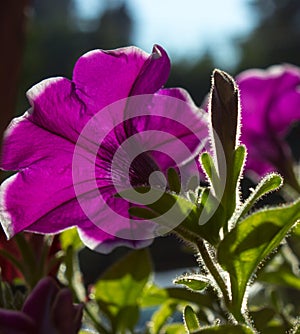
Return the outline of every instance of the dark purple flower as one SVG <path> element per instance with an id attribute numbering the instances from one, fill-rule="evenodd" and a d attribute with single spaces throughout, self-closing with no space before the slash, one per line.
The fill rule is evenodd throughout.
<path id="1" fill-rule="evenodd" d="M 293 122 L 300 121 L 300 69 L 291 65 L 279 65 L 273 66 L 265 70 L 252 69 L 239 74 L 236 79 L 240 90 L 242 113 L 242 130 L 241 141 L 248 147 L 248 154 L 246 168 L 255 172 L 260 175 L 264 175 L 268 172 L 277 170 L 281 173 L 288 179 L 293 178 L 291 168 L 292 162 L 291 151 L 285 140 L 285 138 Z"/>
<path id="2" fill-rule="evenodd" d="M 39 282 L 27 298 L 23 306 L 21 311 L 8 310 L 4 309 L 0 309 L 0 332 L 3 334 L 22 334 L 40 334 L 65 333 L 76 334 L 80 330 L 82 315 L 82 305 L 74 305 L 72 301 L 72 294 L 70 290 L 66 288 L 60 289 L 55 280 L 49 277 L 45 277 Z"/>
<path id="3" fill-rule="evenodd" d="M 188 149 L 190 158 L 197 154 L 200 146 L 199 138 L 206 136 L 206 128 L 202 119 L 203 115 L 195 106 L 186 92 L 180 88 L 161 89 L 168 77 L 170 69 L 170 60 L 162 47 L 155 46 L 151 55 L 135 47 L 122 48 L 111 51 L 96 50 L 83 55 L 77 62 L 74 69 L 72 81 L 59 77 L 45 80 L 30 89 L 27 94 L 32 108 L 21 117 L 13 120 L 5 135 L 1 166 L 4 170 L 15 170 L 19 172 L 2 184 L 0 191 L 0 219 L 5 232 L 8 238 L 23 230 L 40 233 L 57 233 L 72 226 L 77 226 L 81 238 L 88 247 L 103 252 L 108 252 L 115 247 L 122 245 L 136 248 L 149 244 L 149 240 L 123 238 L 120 232 L 125 227 L 106 210 L 108 206 L 117 212 L 120 217 L 128 217 L 129 203 L 123 199 L 114 197 L 117 192 L 113 184 L 138 186 L 148 184 L 149 175 L 154 171 L 165 171 L 170 167 L 174 167 L 187 160 L 187 154 L 181 154 L 175 139 L 180 139 Z M 148 131 L 158 130 L 162 133 L 170 133 L 174 138 L 170 141 L 162 135 L 145 135 L 141 141 L 137 140 L 135 147 L 139 147 L 142 142 L 151 142 L 152 147 L 163 146 L 168 155 L 153 151 L 144 152 L 130 164 L 129 175 L 124 172 L 131 157 L 126 153 L 112 176 L 112 158 L 120 145 L 132 136 Z M 127 118 L 122 124 L 115 123 L 114 113 L 105 108 L 115 102 L 136 95 L 148 96 L 148 114 L 140 117 Z M 84 162 L 74 182 L 74 169 L 72 163 L 75 147 L 81 147 Z M 171 104 L 168 109 L 159 101 L 169 97 L 186 104 L 184 108 L 175 108 Z M 85 135 L 84 130 L 88 124 L 95 124 L 95 132 Z M 91 212 L 87 216 L 77 198 L 85 201 Z M 93 163 L 93 176 L 85 173 L 86 164 Z M 157 116 L 165 112 L 164 108 L 172 113 L 173 119 Z M 98 205 L 97 198 L 101 195 L 108 205 Z M 104 132 L 109 130 L 101 143 L 98 131 Z M 99 148 L 94 157 L 89 155 L 95 146 Z M 123 102 L 124 110 L 118 111 L 125 114 L 128 109 Z M 97 225 L 90 219 L 97 215 Z M 84 143 L 76 144 L 79 138 L 84 139 Z M 97 124 L 92 122 L 100 115 Z M 96 183 L 91 182 L 90 178 L 94 178 Z M 132 225 L 137 226 L 136 220 Z M 143 225 L 136 228 L 143 229 Z"/>

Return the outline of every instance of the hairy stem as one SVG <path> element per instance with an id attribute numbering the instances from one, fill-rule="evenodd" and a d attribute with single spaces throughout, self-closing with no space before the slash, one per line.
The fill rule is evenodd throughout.
<path id="1" fill-rule="evenodd" d="M 206 246 L 204 240 L 194 233 L 187 230 L 179 226 L 174 230 L 177 234 L 185 239 L 195 245 L 199 252 L 205 265 L 207 270 L 211 275 L 215 281 L 222 294 L 223 299 L 225 305 L 227 309 L 233 316 L 237 321 L 241 323 L 246 324 L 247 322 L 240 310 L 241 309 L 237 310 L 232 303 L 232 301 L 229 296 L 228 290 L 226 284 L 224 280 L 220 274 L 219 271 Z"/>

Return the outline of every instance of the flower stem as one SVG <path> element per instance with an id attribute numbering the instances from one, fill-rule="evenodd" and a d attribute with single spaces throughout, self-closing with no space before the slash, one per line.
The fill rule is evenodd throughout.
<path id="1" fill-rule="evenodd" d="M 203 261 L 207 268 L 210 274 L 211 274 L 221 291 L 224 299 L 225 304 L 227 307 L 231 303 L 226 285 L 217 268 L 209 253 L 209 252 L 203 240 L 204 239 L 198 238 L 197 243 L 197 247 L 199 251 Z"/>
<path id="2" fill-rule="evenodd" d="M 240 323 L 247 324 L 247 322 L 242 313 L 240 309 L 237 310 L 232 303 L 232 301 L 229 296 L 228 290 L 226 284 L 224 280 L 220 274 L 219 271 L 206 246 L 204 240 L 194 233 L 187 230 L 178 225 L 174 231 L 186 240 L 193 243 L 197 248 L 200 254 L 208 272 L 210 273 L 220 290 L 222 294 L 225 306 L 235 319 Z"/>
<path id="3" fill-rule="evenodd" d="M 92 312 L 91 312 L 89 308 L 85 303 L 84 305 L 84 309 L 86 313 L 87 316 L 89 317 L 96 329 L 97 330 L 100 332 L 98 333 L 109 334 L 109 333 L 101 324 L 96 318 Z"/>
<path id="4" fill-rule="evenodd" d="M 37 278 L 35 277 L 36 273 L 36 269 L 35 265 L 36 259 L 32 248 L 28 241 L 26 239 L 23 233 L 19 233 L 14 236 L 14 238 L 22 256 L 25 264 L 23 274 L 28 287 L 29 287 L 31 291 L 37 282 Z"/>

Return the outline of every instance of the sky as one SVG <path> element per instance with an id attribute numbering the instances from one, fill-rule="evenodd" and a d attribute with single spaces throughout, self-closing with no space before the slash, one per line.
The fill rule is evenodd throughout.
<path id="1" fill-rule="evenodd" d="M 217 64 L 224 65 L 228 67 L 234 65 L 238 56 L 237 50 L 233 48 L 232 38 L 241 38 L 249 33 L 255 24 L 255 19 L 251 12 L 248 4 L 249 0 L 143 0 L 127 0 L 126 3 L 134 21 L 135 25 L 135 32 L 133 38 L 133 43 L 146 51 L 150 52 L 153 44 L 161 44 L 167 51 L 172 59 L 193 59 L 200 56 L 207 51 L 212 52 Z M 105 1 L 97 0 L 77 0 L 78 6 L 83 16 L 91 17 L 101 10 Z M 118 3 L 119 0 L 108 0 L 112 3 Z"/>

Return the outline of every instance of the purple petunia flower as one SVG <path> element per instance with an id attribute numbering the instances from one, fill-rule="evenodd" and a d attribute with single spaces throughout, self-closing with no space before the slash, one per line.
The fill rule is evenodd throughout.
<path id="1" fill-rule="evenodd" d="M 188 94 L 183 89 L 161 89 L 168 77 L 170 69 L 170 61 L 164 49 L 155 45 L 151 55 L 135 47 L 122 48 L 110 51 L 96 50 L 83 55 L 77 62 L 74 69 L 72 81 L 62 77 L 46 79 L 29 90 L 27 95 L 32 107 L 24 116 L 14 119 L 6 132 L 1 163 L 1 169 L 19 171 L 2 184 L 0 191 L 0 219 L 6 235 L 10 237 L 23 230 L 40 233 L 57 233 L 72 226 L 77 226 L 81 238 L 86 245 L 101 252 L 108 252 L 117 246 L 123 245 L 135 248 L 149 244 L 150 237 L 143 238 L 141 233 L 131 238 L 121 233 L 124 229 L 147 230 L 149 226 L 139 224 L 138 220 L 132 221 L 128 211 L 130 204 L 122 198 L 116 198 L 116 194 L 121 187 L 148 185 L 151 173 L 159 171 L 165 173 L 169 167 L 176 167 L 198 154 L 202 144 L 201 140 L 206 138 L 206 124 L 201 111 L 195 107 Z M 122 143 L 126 143 L 133 135 L 135 141 L 133 145 L 141 154 L 131 157 L 128 150 L 119 156 L 118 163 L 113 164 L 114 155 Z M 139 116 L 139 110 L 134 109 L 135 100 L 123 100 L 134 96 L 143 96 L 147 111 Z M 182 155 L 178 141 L 182 142 L 188 150 Z M 123 219 L 130 221 L 130 226 L 123 226 Z M 163 153 L 155 151 L 157 147 L 163 148 Z M 104 198 L 104 202 L 97 201 L 99 197 Z M 133 107 L 134 113 L 128 117 Z M 74 160 L 74 150 L 78 156 Z M 136 136 L 145 133 L 140 139 Z M 81 164 L 77 164 L 81 157 Z"/>
<path id="2" fill-rule="evenodd" d="M 30 334 L 75 333 L 76 334 L 80 330 L 82 315 L 82 304 L 74 305 L 72 301 L 72 293 L 68 288 L 60 289 L 54 279 L 47 277 L 39 281 L 39 282 L 27 298 L 23 306 L 21 311 L 8 310 L 4 309 L 0 309 L 0 333 L 5 334 L 17 333 Z"/>
<path id="3" fill-rule="evenodd" d="M 242 73 L 236 78 L 240 91 L 242 111 L 242 130 L 241 141 L 248 147 L 248 156 L 246 165 L 246 169 L 251 170 L 260 175 L 264 175 L 268 172 L 278 170 L 288 180 L 293 178 L 291 167 L 292 163 L 291 150 L 284 139 L 293 123 L 300 120 L 300 69 L 291 65 L 276 65 L 265 70 L 251 69 Z"/>

